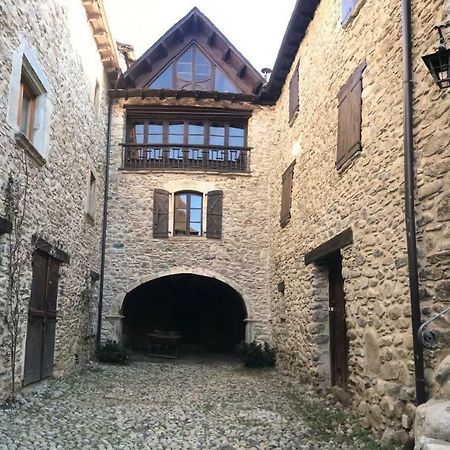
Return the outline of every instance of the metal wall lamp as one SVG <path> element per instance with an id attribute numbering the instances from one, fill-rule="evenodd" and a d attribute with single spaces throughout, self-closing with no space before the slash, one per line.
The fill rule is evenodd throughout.
<path id="1" fill-rule="evenodd" d="M 450 21 L 448 23 L 434 27 L 438 31 L 440 39 L 439 47 L 437 48 L 436 52 L 422 57 L 422 58 L 425 63 L 435 82 L 440 89 L 450 88 L 450 51 L 447 47 L 446 41 L 443 32 L 443 28 L 450 28 Z"/>

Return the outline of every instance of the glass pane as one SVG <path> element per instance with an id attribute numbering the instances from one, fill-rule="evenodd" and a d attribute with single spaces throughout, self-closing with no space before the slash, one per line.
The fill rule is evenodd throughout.
<path id="1" fill-rule="evenodd" d="M 168 142 L 171 144 L 183 144 L 184 132 L 184 124 L 181 122 L 172 122 L 174 123 L 169 123 L 169 131 Z"/>
<path id="2" fill-rule="evenodd" d="M 200 195 L 195 194 L 191 194 L 191 199 L 190 204 L 191 208 L 196 208 L 201 209 L 202 205 L 202 196 Z"/>
<path id="3" fill-rule="evenodd" d="M 147 87 L 151 89 L 169 89 L 173 88 L 173 64 L 171 64 L 168 68 L 163 71 L 162 74 L 157 77 L 154 81 L 150 83 Z"/>
<path id="4" fill-rule="evenodd" d="M 204 142 L 204 127 L 202 123 L 190 123 L 189 126 L 189 144 L 203 144 Z"/>
<path id="5" fill-rule="evenodd" d="M 31 102 L 32 100 L 25 90 L 23 91 L 22 104 L 21 117 L 20 130 L 22 133 L 28 136 L 29 134 L 29 122 L 30 118 L 29 115 L 31 106 Z"/>
<path id="6" fill-rule="evenodd" d="M 199 223 L 191 223 L 190 226 L 190 233 L 188 233 L 192 236 L 200 236 L 201 232 L 201 224 Z"/>
<path id="7" fill-rule="evenodd" d="M 182 160 L 183 158 L 183 150 L 180 148 L 170 148 L 169 151 L 169 159 Z"/>
<path id="8" fill-rule="evenodd" d="M 236 93 L 240 91 L 229 81 L 229 80 L 226 76 L 221 69 L 216 66 L 215 79 L 215 89 L 216 91 L 225 92 Z"/>
<path id="9" fill-rule="evenodd" d="M 185 194 L 177 194 L 175 198 L 175 208 L 186 208 L 187 206 L 187 195 Z"/>
<path id="10" fill-rule="evenodd" d="M 186 223 L 186 209 L 175 209 L 175 222 L 180 223 Z"/>
<path id="11" fill-rule="evenodd" d="M 174 233 L 177 236 L 182 235 L 186 235 L 186 223 L 184 222 L 179 223 L 175 222 Z"/>
<path id="12" fill-rule="evenodd" d="M 235 125 L 230 125 L 229 130 L 229 145 L 232 146 L 244 146 L 245 136 L 245 131 L 243 126 Z"/>
<path id="13" fill-rule="evenodd" d="M 190 214 L 190 218 L 191 222 L 195 222 L 200 223 L 201 221 L 201 210 L 199 209 L 191 209 Z"/>
<path id="14" fill-rule="evenodd" d="M 223 146 L 224 144 L 225 129 L 223 125 L 217 124 L 211 124 L 210 129 L 210 144 L 213 145 L 219 145 Z"/>
<path id="15" fill-rule="evenodd" d="M 182 80 L 187 81 L 192 81 L 192 69 L 193 51 L 193 47 L 190 47 L 179 59 L 177 65 L 177 77 Z"/>
<path id="16" fill-rule="evenodd" d="M 144 126 L 143 122 L 136 122 L 130 127 L 129 131 L 128 142 L 130 143 L 143 144 L 144 142 Z"/>
<path id="17" fill-rule="evenodd" d="M 195 81 L 204 81 L 209 79 L 211 74 L 211 65 L 209 61 L 203 53 L 196 47 L 196 52 L 195 75 Z"/>
<path id="18" fill-rule="evenodd" d="M 157 143 L 161 144 L 163 141 L 163 125 L 160 123 L 149 123 L 148 136 L 148 143 L 152 144 Z"/>

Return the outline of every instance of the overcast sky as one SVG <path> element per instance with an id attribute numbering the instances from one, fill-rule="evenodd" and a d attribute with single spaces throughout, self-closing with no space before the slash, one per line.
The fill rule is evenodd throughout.
<path id="1" fill-rule="evenodd" d="M 272 68 L 285 31 L 296 0 L 279 0 L 275 3 L 268 0 L 116 0 L 104 0 L 109 23 L 114 39 L 134 46 L 137 58 L 143 53 L 173 25 L 196 6 L 211 20 L 232 43 L 254 66 L 258 71 L 267 66 Z"/>

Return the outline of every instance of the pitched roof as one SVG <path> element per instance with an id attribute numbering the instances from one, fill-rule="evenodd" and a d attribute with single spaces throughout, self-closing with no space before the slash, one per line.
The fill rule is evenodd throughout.
<path id="1" fill-rule="evenodd" d="M 168 63 L 190 45 L 194 41 L 208 51 L 214 61 L 229 75 L 236 81 L 241 91 L 245 94 L 259 94 L 265 80 L 250 63 L 228 40 L 217 28 L 196 6 L 184 17 L 173 26 L 135 62 L 131 66 L 124 74 L 124 83 L 126 88 L 142 88 L 147 85 L 150 79 L 154 79 Z"/>
<path id="2" fill-rule="evenodd" d="M 295 58 L 300 45 L 306 33 L 308 27 L 314 15 L 320 0 L 297 0 L 287 28 L 280 47 L 269 82 L 264 88 L 260 95 L 260 100 L 263 102 L 273 103 L 279 98 L 280 94 Z"/>

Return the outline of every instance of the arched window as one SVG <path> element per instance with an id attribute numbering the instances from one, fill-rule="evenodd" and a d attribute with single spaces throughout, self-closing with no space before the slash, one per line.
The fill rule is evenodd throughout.
<path id="1" fill-rule="evenodd" d="M 174 197 L 174 236 L 202 236 L 202 220 L 203 196 L 201 193 L 184 191 L 186 192 L 177 192 Z"/>
<path id="2" fill-rule="evenodd" d="M 158 77 L 148 84 L 148 88 L 153 89 L 166 89 L 189 90 L 216 91 L 236 93 L 239 91 L 218 66 L 212 63 L 208 57 L 195 45 L 192 45 L 173 62 L 162 71 Z"/>

